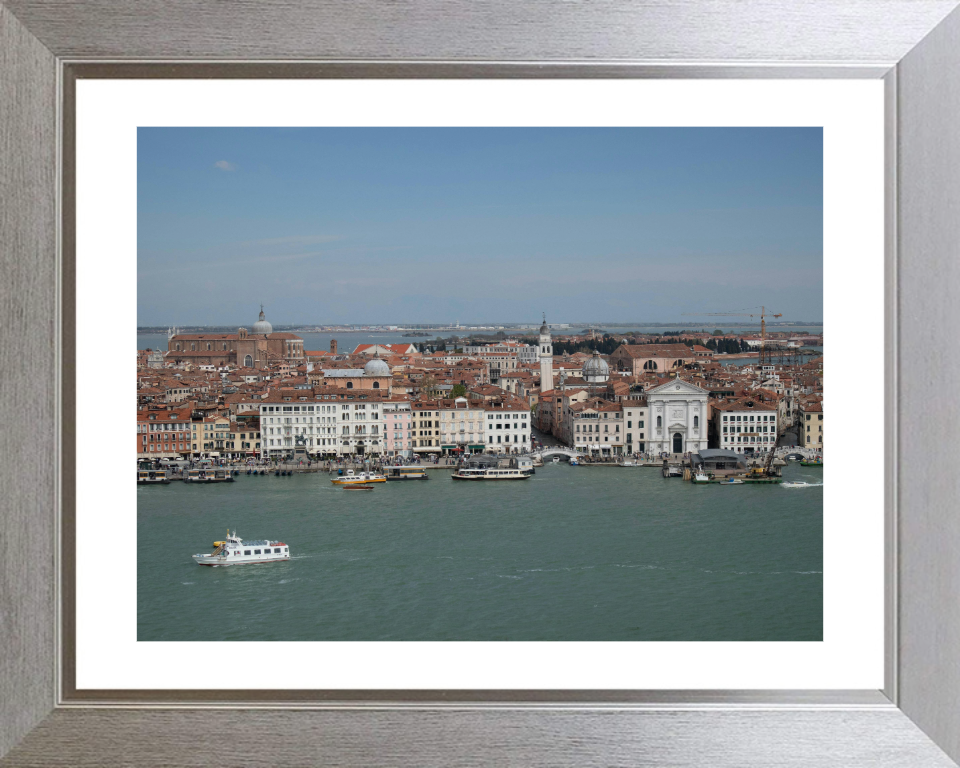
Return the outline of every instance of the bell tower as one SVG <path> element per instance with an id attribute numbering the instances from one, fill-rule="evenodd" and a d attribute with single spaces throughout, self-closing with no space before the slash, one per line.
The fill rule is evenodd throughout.
<path id="1" fill-rule="evenodd" d="M 553 376 L 553 358 L 552 341 L 549 328 L 546 323 L 544 313 L 542 325 L 539 332 L 539 355 L 541 378 L 541 392 L 551 391 L 554 387 Z"/>

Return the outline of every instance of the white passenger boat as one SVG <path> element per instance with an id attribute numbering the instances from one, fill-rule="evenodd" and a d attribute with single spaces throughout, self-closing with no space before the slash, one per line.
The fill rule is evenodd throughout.
<path id="1" fill-rule="evenodd" d="M 470 480 L 474 481 L 489 480 L 493 481 L 502 480 L 520 480 L 529 479 L 531 475 L 518 468 L 501 468 L 463 468 L 459 469 L 452 474 L 451 478 L 455 480 Z"/>
<path id="2" fill-rule="evenodd" d="M 346 474 L 335 478 L 330 481 L 335 485 L 345 485 L 358 484 L 379 483 L 386 482 L 386 476 L 367 472 L 355 473 L 354 470 L 348 470 Z"/>
<path id="3" fill-rule="evenodd" d="M 228 535 L 225 541 L 216 542 L 216 547 L 211 554 L 196 554 L 192 557 L 199 565 L 216 566 L 227 566 L 241 564 L 285 561 L 290 559 L 289 548 L 283 541 L 258 540 L 244 541 L 237 537 L 235 530 L 231 535 L 228 530 Z"/>
<path id="4" fill-rule="evenodd" d="M 694 478 L 694 482 L 699 483 L 709 483 L 711 479 L 709 474 L 705 471 L 707 470 L 701 468 L 695 473 Z"/>

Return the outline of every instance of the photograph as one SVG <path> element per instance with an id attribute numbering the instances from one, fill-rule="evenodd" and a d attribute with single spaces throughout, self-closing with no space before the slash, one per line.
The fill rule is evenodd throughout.
<path id="1" fill-rule="evenodd" d="M 137 344 L 136 641 L 379 641 L 820 642 L 824 640 L 824 130 L 817 127 L 140 127 L 136 131 L 136 324 Z"/>

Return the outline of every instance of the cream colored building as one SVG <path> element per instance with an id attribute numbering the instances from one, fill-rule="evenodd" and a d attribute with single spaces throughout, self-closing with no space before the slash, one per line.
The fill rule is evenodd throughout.
<path id="1" fill-rule="evenodd" d="M 800 446 L 820 452 L 823 450 L 823 410 L 822 401 L 814 401 L 799 404 L 797 410 L 798 438 Z"/>
<path id="2" fill-rule="evenodd" d="M 483 452 L 485 446 L 484 433 L 485 411 L 478 402 L 462 398 L 438 401 L 440 432 L 440 446 L 444 454 L 459 448 L 465 453 Z"/>

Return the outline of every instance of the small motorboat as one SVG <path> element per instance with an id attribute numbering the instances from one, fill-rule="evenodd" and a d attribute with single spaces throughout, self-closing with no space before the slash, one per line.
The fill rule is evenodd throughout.
<path id="1" fill-rule="evenodd" d="M 560 461 L 559 457 L 554 456 L 551 463 L 558 464 Z"/>
<path id="2" fill-rule="evenodd" d="M 343 490 L 357 490 L 370 491 L 375 488 L 371 485 L 360 485 L 355 484 L 351 485 L 342 485 Z"/>
<path id="3" fill-rule="evenodd" d="M 785 488 L 795 488 L 810 487 L 813 485 L 811 483 L 803 481 L 790 481 L 788 482 L 782 482 L 781 486 Z"/>
<path id="4" fill-rule="evenodd" d="M 721 484 L 742 484 L 745 482 L 741 479 L 737 478 L 730 478 L 721 482 Z"/>
<path id="5" fill-rule="evenodd" d="M 571 457 L 569 461 L 569 465 L 572 466 L 578 466 L 579 462 L 577 458 Z"/>
<path id="6" fill-rule="evenodd" d="M 701 469 L 696 472 L 694 476 L 693 481 L 697 483 L 709 483 L 711 479 L 709 473 L 708 475 L 705 469 Z"/>

